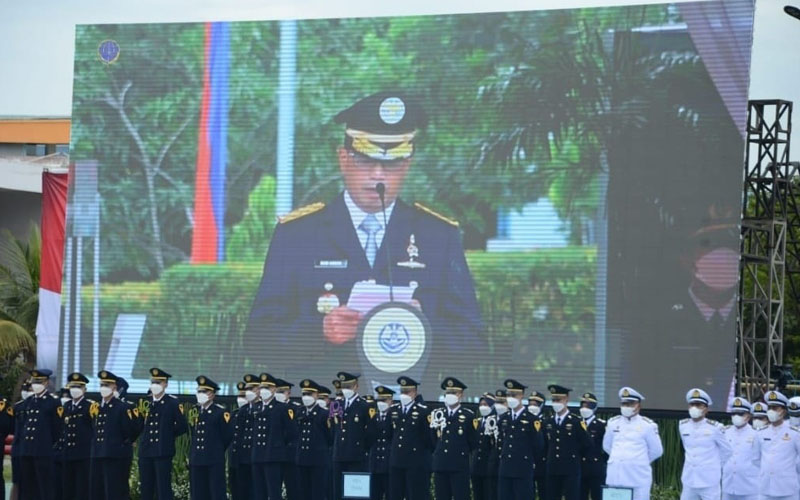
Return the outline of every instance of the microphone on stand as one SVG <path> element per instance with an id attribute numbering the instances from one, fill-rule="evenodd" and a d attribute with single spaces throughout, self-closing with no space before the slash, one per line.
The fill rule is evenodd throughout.
<path id="1" fill-rule="evenodd" d="M 384 225 L 384 240 L 386 240 L 385 248 L 387 257 L 387 265 L 389 288 L 390 303 L 394 301 L 393 292 L 392 266 L 391 261 L 390 244 L 386 238 L 388 234 L 388 224 L 386 215 L 385 198 L 385 185 L 380 182 L 376 184 L 375 189 L 379 196 L 381 202 Z"/>

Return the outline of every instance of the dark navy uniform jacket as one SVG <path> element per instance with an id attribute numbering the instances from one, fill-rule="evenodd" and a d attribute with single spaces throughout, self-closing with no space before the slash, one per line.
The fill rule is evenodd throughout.
<path id="1" fill-rule="evenodd" d="M 252 450 L 254 442 L 254 432 L 255 428 L 254 424 L 256 411 L 259 405 L 259 401 L 247 404 L 239 409 L 238 415 L 241 435 L 241 450 L 239 456 L 239 463 L 247 465 L 252 464 Z"/>
<path id="2" fill-rule="evenodd" d="M 430 468 L 433 445 L 429 419 L 430 411 L 426 405 L 422 404 L 418 399 L 410 404 L 408 409 L 404 412 L 401 404 L 394 404 L 389 410 L 390 417 L 393 427 L 392 444 L 390 456 L 390 463 L 391 467 L 410 468 L 423 467 Z"/>
<path id="3" fill-rule="evenodd" d="M 195 466 L 203 466 L 225 463 L 225 451 L 230 444 L 233 436 L 233 423 L 230 413 L 220 405 L 212 403 L 206 409 L 198 406 L 192 409 L 197 412 L 196 420 L 191 433 L 191 440 L 189 460 L 189 464 Z"/>
<path id="4" fill-rule="evenodd" d="M 477 444 L 473 453 L 473 457 L 470 471 L 472 475 L 484 477 L 497 475 L 497 463 L 498 449 L 496 441 L 494 437 L 485 433 L 486 421 L 489 416 L 497 418 L 496 414 L 493 410 L 487 417 L 480 417 L 477 433 Z"/>
<path id="5" fill-rule="evenodd" d="M 298 427 L 299 435 L 295 459 L 295 463 L 300 466 L 325 466 L 330 462 L 329 447 L 331 443 L 331 431 L 328 420 L 328 411 L 321 408 L 316 404 L 309 409 L 304 407 L 295 414 L 295 421 Z"/>
<path id="6" fill-rule="evenodd" d="M 14 456 L 21 456 L 22 444 L 24 440 L 25 424 L 26 415 L 25 412 L 28 400 L 24 399 L 16 402 L 12 407 L 12 411 L 14 419 L 14 437 L 12 442 L 11 455 Z"/>
<path id="7" fill-rule="evenodd" d="M 547 462 L 547 453 L 542 453 L 537 456 L 535 463 L 534 472 L 534 476 L 538 478 L 546 476 L 547 472 L 546 464 Z M 543 422 L 547 417 L 541 413 L 537 416 L 534 416 L 531 414 L 535 422 L 539 422 L 539 427 L 543 429 Z"/>
<path id="8" fill-rule="evenodd" d="M 175 453 L 175 439 L 179 436 L 188 432 L 188 424 L 177 398 L 172 395 L 163 395 L 160 400 L 156 401 L 152 397 L 145 400 L 147 410 L 144 420 L 144 426 L 139 444 L 139 458 L 172 457 Z"/>
<path id="9" fill-rule="evenodd" d="M 345 410 L 346 400 L 338 400 L 344 411 L 343 415 L 331 418 L 331 427 L 333 431 L 333 462 L 361 462 L 366 460 L 370 445 L 367 429 L 369 421 L 369 404 L 357 394 L 353 399 L 350 405 Z"/>
<path id="10" fill-rule="evenodd" d="M 326 367 L 332 358 L 341 366 L 359 366 L 356 342 L 352 341 L 337 345 L 325 341 L 322 326 L 324 314 L 318 311 L 317 301 L 325 292 L 325 284 L 329 282 L 341 305 L 346 305 L 354 282 L 373 279 L 379 284 L 388 284 L 388 265 L 392 266 L 393 284 L 406 287 L 412 282 L 419 284 L 414 294 L 431 325 L 432 346 L 425 374 L 419 382 L 439 386 L 439 374 L 462 368 L 459 353 L 483 352 L 484 342 L 480 336 L 481 324 L 478 305 L 457 227 L 424 209 L 410 206 L 398 199 L 394 205 L 382 243 L 376 255 L 374 268 L 370 268 L 343 197 L 341 194 L 329 205 L 310 214 L 279 224 L 271 240 L 261 283 L 253 304 L 246 334 L 252 360 L 270 367 L 270 372 L 287 379 L 323 374 L 308 374 L 309 367 Z M 397 265 L 409 260 L 408 250 L 411 234 L 420 253 L 416 261 L 425 264 L 425 268 L 413 269 Z M 285 356 L 286 352 L 304 352 L 302 357 Z M 391 263 L 387 262 L 386 247 L 391 251 Z M 258 346 L 270 346 L 262 352 Z"/>
<path id="11" fill-rule="evenodd" d="M 64 411 L 63 452 L 63 458 L 67 461 L 88 459 L 91 455 L 91 446 L 94 429 L 92 416 L 90 410 L 96 403 L 83 397 L 76 405 L 74 400 L 69 401 L 63 405 Z"/>
<path id="12" fill-rule="evenodd" d="M 580 417 L 568 412 L 561 425 L 557 425 L 555 414 L 548 416 L 543 423 L 545 434 L 545 442 L 547 449 L 547 456 L 546 463 L 548 475 L 580 475 L 583 454 L 587 452 L 592 446 L 591 440 L 584 427 Z"/>
<path id="13" fill-rule="evenodd" d="M 246 454 L 244 444 L 245 440 L 244 431 L 244 424 L 245 416 L 248 411 L 248 405 L 243 406 L 234 410 L 232 414 L 233 428 L 233 432 L 231 442 L 229 449 L 229 466 L 235 467 L 244 462 L 242 460 L 245 454 L 249 457 L 250 453 L 248 446 Z"/>
<path id="14" fill-rule="evenodd" d="M 594 417 L 588 425 L 586 429 L 592 442 L 591 448 L 587 450 L 583 457 L 581 473 L 583 477 L 596 476 L 605 477 L 606 473 L 606 467 L 608 456 L 603 450 L 602 444 L 606 429 L 606 423 L 604 420 Z"/>
<path id="15" fill-rule="evenodd" d="M 134 408 L 127 403 L 116 398 L 112 398 L 108 403 L 98 403 L 94 410 L 90 405 L 90 413 L 96 413 L 94 420 L 94 434 L 91 447 L 91 454 L 93 458 L 121 458 L 130 457 L 132 452 L 131 444 L 137 433 L 137 425 L 136 421 L 138 410 L 134 414 Z"/>
<path id="16" fill-rule="evenodd" d="M 20 456 L 27 457 L 54 457 L 54 446 L 61 436 L 63 420 L 63 408 L 58 397 L 46 392 L 41 396 L 31 396 L 25 402 L 24 437 L 21 444 L 21 451 Z"/>
<path id="17" fill-rule="evenodd" d="M 537 456 L 543 452 L 544 443 L 542 433 L 538 428 L 536 419 L 529 413 L 524 408 L 518 417 L 513 418 L 513 411 L 506 412 L 499 419 L 499 426 L 501 446 L 499 457 L 499 464 L 498 477 L 514 477 L 521 478 L 529 475 L 533 478 L 534 464 Z"/>
<path id="18" fill-rule="evenodd" d="M 252 463 L 279 462 L 292 462 L 294 458 L 293 452 L 297 434 L 297 429 L 293 422 L 294 410 L 286 403 L 280 403 L 273 398 L 268 402 L 259 402 L 253 406 L 252 459 Z"/>
<path id="19" fill-rule="evenodd" d="M 384 414 L 376 413 L 374 417 L 370 420 L 368 430 L 372 444 L 369 451 L 369 472 L 377 474 L 387 474 L 389 471 L 389 463 L 390 449 L 393 430 L 392 421 L 388 408 Z"/>
<path id="20" fill-rule="evenodd" d="M 461 405 L 451 416 L 444 407 L 446 422 L 445 430 L 435 430 L 432 435 L 435 441 L 435 447 L 432 460 L 432 469 L 436 472 L 452 472 L 457 471 L 468 473 L 470 469 L 470 457 L 473 450 L 477 448 L 478 442 L 477 430 L 478 422 L 473 411 Z"/>

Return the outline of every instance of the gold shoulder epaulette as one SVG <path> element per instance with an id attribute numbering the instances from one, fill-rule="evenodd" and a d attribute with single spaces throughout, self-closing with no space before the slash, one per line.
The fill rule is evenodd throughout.
<path id="1" fill-rule="evenodd" d="M 414 203 L 414 205 L 416 208 L 445 222 L 458 228 L 459 224 L 456 220 L 444 216 L 440 214 L 425 206 L 418 202 Z"/>
<path id="2" fill-rule="evenodd" d="M 298 208 L 294 210 L 282 217 L 279 217 L 279 223 L 283 224 L 300 218 L 318 211 L 325 207 L 325 204 L 321 202 L 317 202 Z"/>

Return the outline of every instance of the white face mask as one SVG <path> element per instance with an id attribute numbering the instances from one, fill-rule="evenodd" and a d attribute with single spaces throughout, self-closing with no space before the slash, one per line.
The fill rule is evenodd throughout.
<path id="1" fill-rule="evenodd" d="M 60 398 L 62 406 L 66 404 L 68 402 L 72 400 L 69 398 L 63 397 L 61 398 Z"/>
<path id="2" fill-rule="evenodd" d="M 790 422 L 790 425 L 795 426 L 796 426 L 800 425 L 800 417 L 793 417 L 793 416 L 789 418 Z"/>
<path id="3" fill-rule="evenodd" d="M 318 405 L 319 406 L 324 409 L 327 409 L 327 401 L 325 400 L 320 399 L 317 403 Z"/>
<path id="4" fill-rule="evenodd" d="M 459 400 L 458 396 L 454 394 L 446 394 L 444 397 L 444 403 L 449 406 L 453 406 L 457 404 Z"/>
<path id="5" fill-rule="evenodd" d="M 520 399 L 512 397 L 508 397 L 506 401 L 507 401 L 508 407 L 513 410 L 514 410 L 519 407 L 521 403 Z"/>
<path id="6" fill-rule="evenodd" d="M 286 402 L 288 398 L 285 393 L 277 393 L 275 396 L 276 400 L 281 403 L 285 403 Z"/>
<path id="7" fill-rule="evenodd" d="M 732 419 L 732 422 L 735 427 L 743 427 L 747 422 L 746 417 L 742 415 L 736 414 L 734 414 L 731 419 Z"/>
<path id="8" fill-rule="evenodd" d="M 245 397 L 246 401 L 250 402 L 254 401 L 257 397 L 257 395 L 255 392 L 251 391 L 247 391 L 245 395 Z"/>
<path id="9" fill-rule="evenodd" d="M 765 428 L 767 426 L 767 422 L 766 422 L 762 419 L 754 419 L 752 424 L 754 429 L 758 429 L 757 430 Z"/>
<path id="10" fill-rule="evenodd" d="M 535 416 L 537 416 L 541 413 L 541 409 L 538 405 L 532 404 L 527 406 L 528 412 Z"/>
<path id="11" fill-rule="evenodd" d="M 74 399 L 78 399 L 83 396 L 83 389 L 76 387 L 72 387 L 68 390 L 70 391 L 70 396 Z"/>
<path id="12" fill-rule="evenodd" d="M 272 392 L 270 389 L 266 388 L 263 388 L 259 389 L 259 394 L 262 400 L 267 400 L 271 398 L 272 396 Z"/>
<path id="13" fill-rule="evenodd" d="M 23 400 L 28 398 L 29 397 L 33 394 L 31 391 L 22 390 L 21 392 L 21 396 Z"/>
<path id="14" fill-rule="evenodd" d="M 349 400 L 351 398 L 352 398 L 355 393 L 353 389 L 348 389 L 350 388 L 346 389 L 342 389 L 342 394 L 344 397 L 345 398 Z"/>
<path id="15" fill-rule="evenodd" d="M 594 410 L 593 410 L 589 408 L 583 407 L 579 409 L 580 416 L 584 419 L 588 419 L 594 414 Z"/>
<path id="16" fill-rule="evenodd" d="M 775 410 L 768 410 L 767 413 L 767 417 L 769 421 L 774 423 L 781 419 L 781 414 L 779 411 Z"/>
<path id="17" fill-rule="evenodd" d="M 559 413 L 563 411 L 566 405 L 564 403 L 558 402 L 552 402 L 552 407 L 555 413 Z"/>
<path id="18" fill-rule="evenodd" d="M 620 409 L 622 416 L 630 418 L 631 417 L 635 415 L 636 411 L 634 407 L 624 406 L 623 405 Z"/>
<path id="19" fill-rule="evenodd" d="M 309 407 L 313 405 L 314 405 L 315 401 L 316 401 L 314 397 L 310 395 L 303 395 L 301 399 L 304 406 Z"/>
<path id="20" fill-rule="evenodd" d="M 702 417 L 703 415 L 703 410 L 700 408 L 692 406 L 693 407 L 689 407 L 688 412 L 691 418 L 694 419 L 698 419 Z"/>
<path id="21" fill-rule="evenodd" d="M 196 397 L 198 404 L 203 405 L 207 403 L 209 399 L 209 395 L 206 393 L 202 392 L 198 392 L 197 394 L 196 392 Z"/>
<path id="22" fill-rule="evenodd" d="M 483 405 L 485 406 L 479 406 L 478 408 L 480 415 L 484 417 L 488 416 L 491 412 L 491 407 L 487 406 Z"/>
<path id="23" fill-rule="evenodd" d="M 45 387 L 43 384 L 35 383 L 34 383 L 30 385 L 34 394 L 39 394 L 44 391 Z"/>
<path id="24" fill-rule="evenodd" d="M 378 411 L 382 413 L 386 412 L 389 407 L 388 403 L 384 401 L 378 401 L 377 404 Z"/>
<path id="25" fill-rule="evenodd" d="M 503 414 L 508 411 L 508 409 L 504 404 L 498 403 L 494 403 L 494 408 L 498 416 Z"/>
<path id="26" fill-rule="evenodd" d="M 157 383 L 151 383 L 150 388 L 151 391 L 154 396 L 159 396 L 164 392 L 164 388 L 161 384 Z"/>
<path id="27" fill-rule="evenodd" d="M 111 387 L 105 386 L 101 386 L 99 390 L 100 394 L 103 398 L 107 398 L 112 395 L 113 391 Z"/>
<path id="28" fill-rule="evenodd" d="M 113 391 L 113 396 L 116 398 L 120 398 L 120 393 L 116 390 Z"/>
<path id="29" fill-rule="evenodd" d="M 401 394 L 400 397 L 400 401 L 403 406 L 406 406 L 410 404 L 413 400 L 413 399 L 410 395 L 406 394 Z"/>
<path id="30" fill-rule="evenodd" d="M 246 402 L 248 402 L 246 397 L 240 397 L 242 396 L 238 397 L 237 398 L 237 404 L 239 408 L 240 408 L 248 403 Z"/>

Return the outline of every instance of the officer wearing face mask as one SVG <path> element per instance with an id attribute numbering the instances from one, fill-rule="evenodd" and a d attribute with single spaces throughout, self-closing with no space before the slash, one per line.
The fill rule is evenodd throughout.
<path id="1" fill-rule="evenodd" d="M 193 417 L 189 459 L 191 500 L 226 500 L 227 496 L 225 476 L 225 453 L 233 438 L 233 424 L 230 412 L 214 401 L 219 388 L 218 384 L 202 374 L 196 378 L 197 386 L 196 395 L 197 405 L 192 409 Z"/>
<path id="2" fill-rule="evenodd" d="M 254 498 L 266 498 L 270 500 L 280 500 L 282 496 L 282 485 L 286 474 L 287 464 L 294 460 L 294 446 L 297 436 L 297 428 L 294 423 L 294 410 L 276 398 L 278 381 L 268 373 L 261 373 L 260 378 L 260 393 L 261 401 L 254 406 L 253 439 L 252 451 L 254 488 L 253 493 Z M 282 388 L 286 386 L 285 381 L 279 381 Z M 289 490 L 294 493 L 293 485 L 289 485 Z"/>
<path id="3" fill-rule="evenodd" d="M 98 403 L 92 402 L 89 411 L 94 423 L 94 432 L 91 443 L 91 500 L 114 500 L 127 498 L 127 485 L 129 477 L 128 466 L 132 440 L 136 437 L 137 430 L 135 421 L 138 417 L 138 408 L 133 408 L 113 395 L 119 383 L 118 377 L 111 372 L 104 370 L 98 373 L 100 385 L 99 391 L 102 400 Z"/>
<path id="4" fill-rule="evenodd" d="M 370 500 L 388 500 L 389 492 L 389 458 L 391 439 L 393 429 L 391 420 L 389 416 L 389 410 L 393 403 L 395 391 L 382 385 L 375 388 L 376 398 L 375 414 L 370 420 L 368 429 L 371 445 L 369 453 L 370 493 Z"/>
<path id="5" fill-rule="evenodd" d="M 473 411 L 461 405 L 463 391 L 468 387 L 455 377 L 446 377 L 440 387 L 445 391 L 444 400 L 445 406 L 433 412 L 433 419 L 431 423 L 432 437 L 435 443 L 432 460 L 435 490 L 436 500 L 464 499 L 469 498 L 470 466 L 469 462 L 472 451 L 477 448 L 477 430 L 479 422 Z"/>
<path id="6" fill-rule="evenodd" d="M 247 405 L 245 382 L 241 381 L 237 383 L 237 390 L 236 407 L 233 411 L 231 417 L 233 424 L 233 433 L 230 446 L 228 449 L 228 487 L 231 492 L 232 500 L 248 500 L 248 497 L 239 490 L 239 483 L 240 463 L 244 454 L 242 428 L 242 420 L 246 410 L 241 409 Z"/>
<path id="7" fill-rule="evenodd" d="M 500 452 L 498 476 L 498 498 L 504 500 L 527 500 L 535 497 L 534 474 L 534 465 L 537 456 L 544 452 L 544 442 L 541 430 L 541 423 L 533 418 L 522 404 L 522 397 L 526 386 L 513 379 L 504 380 L 508 410 L 499 417 Z"/>
<path id="8" fill-rule="evenodd" d="M 615 487 L 627 487 L 633 489 L 633 500 L 649 500 L 652 483 L 652 470 L 651 463 L 663 455 L 663 446 L 659 437 L 657 424 L 648 418 L 639 414 L 644 397 L 631 387 L 622 387 L 619 392 L 621 415 L 611 418 L 608 422 L 603 442 L 603 449 L 609 456 L 605 484 Z"/>
<path id="9" fill-rule="evenodd" d="M 735 397 L 732 402 L 731 419 L 733 425 L 725 427 L 724 436 L 731 448 L 731 456 L 724 464 L 722 474 L 722 500 L 758 500 L 758 479 L 759 471 L 758 462 L 759 458 L 756 454 L 756 446 L 757 433 L 749 424 L 752 406 L 747 400 L 741 397 Z"/>
<path id="10" fill-rule="evenodd" d="M 143 431 L 144 423 L 144 415 L 139 412 L 138 406 L 132 402 L 127 400 L 127 393 L 129 385 L 126 379 L 122 377 L 117 377 L 116 388 L 113 392 L 113 396 L 126 405 L 132 417 L 133 429 L 125 443 L 126 456 L 125 457 L 125 465 L 126 477 L 130 477 L 133 459 L 133 444 Z M 129 484 L 128 480 L 123 482 L 124 492 L 124 498 L 130 498 Z"/>
<path id="11" fill-rule="evenodd" d="M 260 400 L 259 394 L 260 388 L 260 378 L 253 374 L 247 374 L 242 377 L 245 385 L 245 396 L 246 404 L 240 408 L 237 416 L 241 434 L 241 445 L 240 456 L 237 471 L 237 486 L 236 491 L 239 497 L 244 500 L 250 500 L 253 495 L 254 484 L 252 450 L 254 439 L 254 420 L 257 406 Z"/>
<path id="12" fill-rule="evenodd" d="M 595 415 L 598 403 L 595 395 L 588 392 L 582 395 L 579 412 L 582 420 L 582 425 L 586 430 L 592 442 L 591 448 L 584 453 L 581 470 L 581 489 L 580 496 L 581 500 L 588 500 L 590 496 L 592 500 L 602 500 L 602 486 L 605 479 L 606 471 L 607 455 L 603 450 L 602 445 L 606 429 L 606 422 Z"/>
<path id="13" fill-rule="evenodd" d="M 390 458 L 390 489 L 394 498 L 410 500 L 426 499 L 430 497 L 430 470 L 431 452 L 433 444 L 430 432 L 430 409 L 418 399 L 418 382 L 405 375 L 396 379 L 400 389 L 400 404 L 389 411 L 393 427 L 392 444 Z"/>
<path id="14" fill-rule="evenodd" d="M 93 422 L 90 410 L 95 402 L 85 398 L 86 384 L 90 381 L 84 374 L 75 372 L 68 375 L 67 389 L 69 397 L 68 401 L 62 404 L 64 411 L 63 457 L 63 490 L 62 499 L 67 500 L 81 500 L 89 497 L 91 445 L 93 430 Z"/>
<path id="15" fill-rule="evenodd" d="M 540 499 L 544 500 L 548 498 L 546 489 L 547 477 L 547 470 L 546 466 L 547 458 L 547 453 L 542 453 L 537 459 L 535 463 L 534 472 L 535 487 Z M 528 402 L 528 411 L 535 419 L 543 424 L 545 418 L 544 409 L 545 395 L 538 391 L 534 391 L 529 395 Z"/>
<path id="16" fill-rule="evenodd" d="M 681 500 L 711 500 L 720 498 L 720 484 L 722 467 L 731 455 L 731 448 L 723 433 L 724 428 L 722 424 L 706 418 L 709 406 L 713 403 L 710 397 L 703 389 L 694 388 L 687 391 L 686 398 L 690 418 L 681 420 L 679 424 L 679 432 L 685 452 L 685 459 L 681 479 L 682 485 Z"/>
<path id="17" fill-rule="evenodd" d="M 14 435 L 11 448 L 12 478 L 12 498 L 16 493 L 20 499 L 25 498 L 20 490 L 21 476 L 21 450 L 24 439 L 25 422 L 26 416 L 25 410 L 29 399 L 32 396 L 31 383 L 30 379 L 26 379 L 23 383 L 21 389 L 21 399 L 12 405 L 12 415 L 14 418 L 13 428 L 14 426 L 13 436 Z"/>
<path id="18" fill-rule="evenodd" d="M 328 491 L 328 470 L 327 463 L 329 459 L 328 450 L 331 437 L 330 430 L 328 426 L 328 412 L 319 406 L 317 402 L 320 386 L 314 381 L 310 379 L 305 379 L 300 382 L 302 407 L 296 414 L 295 418 L 299 432 L 299 436 L 295 459 L 298 481 L 298 495 L 301 500 L 311 500 L 324 499 Z"/>
<path id="19" fill-rule="evenodd" d="M 334 500 L 340 500 L 343 495 L 343 472 L 368 472 L 367 458 L 370 445 L 368 438 L 367 428 L 369 421 L 369 405 L 358 394 L 358 383 L 359 373 L 341 372 L 337 373 L 337 381 L 342 393 L 342 398 L 332 403 L 329 413 L 329 421 L 333 434 L 333 463 L 332 467 L 334 491 Z"/>
<path id="20" fill-rule="evenodd" d="M 767 414 L 769 425 L 763 429 L 757 432 L 757 453 L 760 458 L 759 489 L 760 498 L 764 500 L 776 500 L 780 498 L 796 498 L 800 485 L 796 468 L 796 464 L 800 458 L 800 430 L 790 426 L 786 420 L 787 414 L 788 399 L 778 391 L 769 391 L 763 396 L 768 407 Z"/>
<path id="21" fill-rule="evenodd" d="M 54 499 L 57 482 L 53 467 L 54 445 L 61 435 L 63 420 L 63 408 L 57 395 L 47 392 L 47 384 L 53 371 L 46 369 L 35 369 L 30 371 L 32 395 L 26 403 L 26 417 L 24 423 L 24 432 L 25 438 L 21 445 L 20 457 L 21 469 L 20 491 L 31 497 L 49 500 Z"/>
<path id="22" fill-rule="evenodd" d="M 547 472 L 546 489 L 549 500 L 561 500 L 562 496 L 568 500 L 578 500 L 580 493 L 582 456 L 592 448 L 592 442 L 586 431 L 586 424 L 581 419 L 570 412 L 568 407 L 570 388 L 551 383 L 548 387 L 551 397 L 551 404 L 553 411 L 553 415 L 543 420 L 547 459 L 546 466 Z"/>
<path id="23" fill-rule="evenodd" d="M 752 425 L 753 429 L 757 431 L 765 428 L 769 425 L 769 421 L 767 415 L 767 405 L 762 402 L 755 402 L 752 406 L 752 410 L 751 415 Z"/>
<path id="24" fill-rule="evenodd" d="M 471 477 L 473 496 L 474 500 L 494 500 L 497 496 L 497 477 L 498 455 L 495 435 L 487 427 L 487 421 L 496 423 L 497 417 L 494 407 L 495 401 L 494 395 L 490 393 L 484 393 L 479 400 L 478 411 L 477 445 L 473 453 L 471 468 Z"/>
<path id="25" fill-rule="evenodd" d="M 138 462 L 141 485 L 141 500 L 172 500 L 173 494 L 171 485 L 172 461 L 175 454 L 175 439 L 189 431 L 183 407 L 175 396 L 165 394 L 170 374 L 159 368 L 151 368 L 150 373 L 151 379 L 150 390 L 152 395 L 143 402 L 146 409 L 143 432 L 139 444 Z"/>

